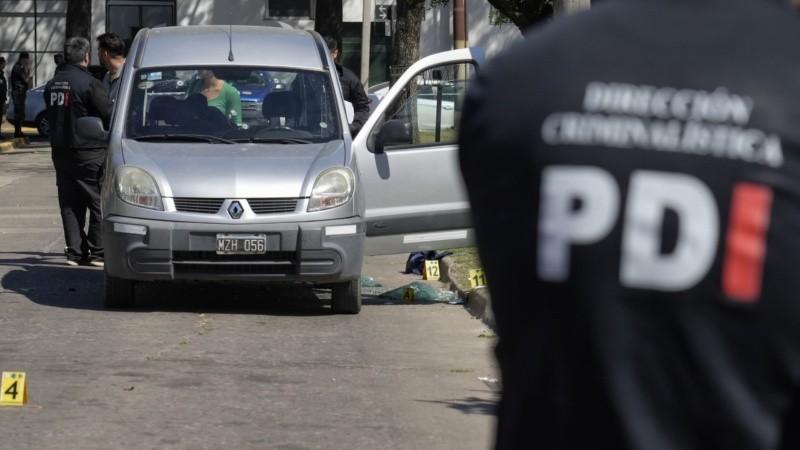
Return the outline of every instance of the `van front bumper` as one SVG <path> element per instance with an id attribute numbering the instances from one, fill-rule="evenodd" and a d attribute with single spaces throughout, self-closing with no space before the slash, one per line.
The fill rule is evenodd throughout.
<path id="1" fill-rule="evenodd" d="M 103 235 L 106 275 L 123 279 L 145 281 L 168 280 L 288 282 L 331 283 L 355 279 L 360 276 L 362 268 L 365 225 L 361 217 L 327 221 L 271 224 L 222 225 L 191 222 L 168 222 L 112 216 L 103 219 Z M 266 234 L 267 252 L 262 254 L 220 255 L 216 250 L 218 234 L 234 234 Z"/>

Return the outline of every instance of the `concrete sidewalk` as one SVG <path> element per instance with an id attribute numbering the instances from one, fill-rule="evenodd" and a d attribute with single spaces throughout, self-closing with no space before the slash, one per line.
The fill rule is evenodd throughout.
<path id="1" fill-rule="evenodd" d="M 490 293 L 488 287 L 471 288 L 469 284 L 451 275 L 451 271 L 454 266 L 454 261 L 451 257 L 447 256 L 440 260 L 441 268 L 441 272 L 444 276 L 445 282 L 450 282 L 450 290 L 457 292 L 460 298 L 464 298 L 466 302 L 466 307 L 473 316 L 479 319 L 487 326 L 496 331 L 495 319 L 492 310 Z"/>
<path id="2" fill-rule="evenodd" d="M 23 133 L 27 135 L 26 137 L 13 138 L 14 132 L 14 126 L 8 122 L 5 117 L 1 117 L 0 133 L 7 139 L 0 141 L 0 154 L 27 153 L 39 151 L 44 151 L 44 147 L 40 145 L 34 147 L 30 147 L 31 141 L 28 136 L 34 136 L 39 137 L 38 132 L 35 128 L 23 127 Z M 49 142 L 47 148 L 49 151 Z"/>

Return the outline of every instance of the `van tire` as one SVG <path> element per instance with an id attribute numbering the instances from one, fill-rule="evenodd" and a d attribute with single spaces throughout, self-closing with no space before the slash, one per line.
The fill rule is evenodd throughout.
<path id="1" fill-rule="evenodd" d="M 106 273 L 105 278 L 105 307 L 110 309 L 125 308 L 131 308 L 135 306 L 135 292 L 136 282 L 133 280 L 127 280 L 110 276 Z"/>
<path id="2" fill-rule="evenodd" d="M 331 309 L 334 314 L 357 314 L 360 312 L 362 301 L 361 302 L 360 281 L 357 279 L 340 283 L 336 283 L 332 285 Z"/>

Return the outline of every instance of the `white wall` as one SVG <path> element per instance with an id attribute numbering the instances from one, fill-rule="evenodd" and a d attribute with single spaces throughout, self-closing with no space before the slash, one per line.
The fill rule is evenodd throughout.
<path id="1" fill-rule="evenodd" d="M 522 38 L 522 34 L 514 24 L 505 24 L 501 26 L 495 26 L 490 23 L 489 18 L 490 4 L 485 0 L 466 0 L 467 18 L 468 25 L 467 30 L 468 46 L 482 46 L 486 51 L 487 58 L 491 57 L 510 43 Z M 438 52 L 453 49 L 453 1 L 449 0 L 448 4 L 427 10 L 423 21 L 420 48 L 420 56 L 426 56 Z"/>
<path id="2" fill-rule="evenodd" d="M 511 43 L 516 41 L 522 39 L 522 33 L 513 23 L 509 23 L 498 26 L 492 25 L 489 20 L 490 4 L 485 0 L 467 0 L 468 41 L 470 46 L 480 46 L 486 49 L 487 58 L 490 58 Z"/>

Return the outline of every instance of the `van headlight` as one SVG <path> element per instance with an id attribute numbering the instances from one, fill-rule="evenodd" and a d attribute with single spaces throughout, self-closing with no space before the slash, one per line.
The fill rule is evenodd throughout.
<path id="1" fill-rule="evenodd" d="M 354 177 L 352 172 L 347 168 L 334 168 L 326 171 L 319 175 L 313 186 L 308 209 L 308 212 L 320 211 L 336 207 L 347 203 L 352 197 L 354 189 Z"/>
<path id="2" fill-rule="evenodd" d="M 158 210 L 163 210 L 163 205 L 160 193 L 153 177 L 145 171 L 137 167 L 123 166 L 117 170 L 115 183 L 117 194 L 124 202 L 146 208 Z"/>

